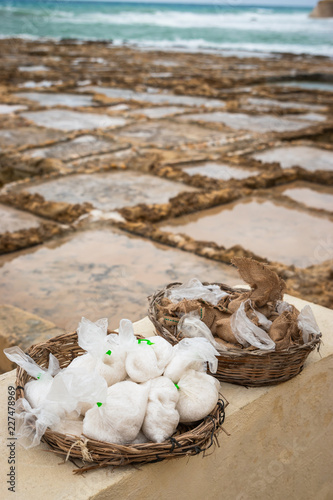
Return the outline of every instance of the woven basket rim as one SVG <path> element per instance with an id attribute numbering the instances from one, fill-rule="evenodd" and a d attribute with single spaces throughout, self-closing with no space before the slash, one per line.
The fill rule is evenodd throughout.
<path id="1" fill-rule="evenodd" d="M 228 401 L 219 392 L 219 400 L 212 412 L 203 419 L 197 422 L 186 424 L 179 424 L 181 429 L 189 429 L 182 432 L 178 431 L 164 443 L 155 443 L 151 442 L 138 444 L 120 445 L 103 442 L 81 436 L 67 435 L 47 429 L 42 439 L 51 447 L 53 452 L 64 456 L 71 461 L 78 468 L 73 472 L 78 473 L 102 467 L 113 466 L 124 466 L 133 463 L 140 464 L 151 463 L 180 456 L 204 453 L 212 446 L 217 443 L 217 434 L 221 430 L 225 417 L 225 411 Z M 42 367 L 48 366 L 48 357 L 49 353 L 55 354 L 59 345 L 61 346 L 65 341 L 77 341 L 77 331 L 56 336 L 46 341 L 31 346 L 26 353 Z M 21 367 L 17 367 L 16 374 L 16 400 L 24 396 L 24 385 L 32 378 Z M 81 448 L 85 448 L 85 457 L 90 456 L 92 465 L 78 466 L 74 459 L 84 460 L 84 454 Z M 66 365 L 59 360 L 61 368 L 68 365 L 76 356 L 70 356 Z M 75 348 L 77 355 L 85 354 L 77 344 Z M 109 330 L 108 333 L 118 333 Z M 145 338 L 141 335 L 136 336 L 140 338 Z"/>
<path id="2" fill-rule="evenodd" d="M 225 357 L 236 358 L 241 358 L 247 356 L 255 358 L 258 357 L 281 356 L 287 356 L 293 353 L 308 349 L 313 350 L 317 345 L 318 351 L 320 347 L 322 334 L 321 333 L 305 344 L 293 345 L 285 349 L 279 351 L 271 350 L 251 349 L 251 350 L 235 348 L 224 350 L 217 348 L 217 350 L 220 354 L 219 358 Z M 178 343 L 181 339 L 176 338 L 156 319 L 155 304 L 160 296 L 164 294 L 166 290 L 184 284 L 180 282 L 172 282 L 167 285 L 148 297 L 149 305 L 148 312 L 148 316 L 156 328 L 158 334 L 167 333 L 167 337 L 172 338 L 174 344 Z M 223 283 L 215 282 L 202 282 L 203 285 L 217 285 L 223 290 L 228 290 L 237 293 L 247 292 L 250 290 L 240 287 L 233 287 Z"/>

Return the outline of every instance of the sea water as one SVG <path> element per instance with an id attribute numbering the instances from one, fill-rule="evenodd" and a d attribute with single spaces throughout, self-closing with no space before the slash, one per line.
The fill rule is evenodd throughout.
<path id="1" fill-rule="evenodd" d="M 149 48 L 195 51 L 215 50 L 220 51 L 235 51 L 239 55 L 240 51 L 269 53 L 277 52 L 306 53 L 324 55 L 333 57 L 333 19 L 312 19 L 308 16 L 312 8 L 282 7 L 261 7 L 241 6 L 241 1 L 236 0 L 222 1 L 213 0 L 192 4 L 188 2 L 181 3 L 167 3 L 94 1 L 0 0 L 0 36 L 7 37 L 16 36 L 38 38 L 42 37 L 53 38 L 100 39 L 112 41 L 116 45 L 127 43 Z"/>

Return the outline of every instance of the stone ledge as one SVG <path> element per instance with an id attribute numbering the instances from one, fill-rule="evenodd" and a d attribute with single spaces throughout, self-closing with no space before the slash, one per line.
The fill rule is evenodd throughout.
<path id="1" fill-rule="evenodd" d="M 331 472 L 333 441 L 333 399 L 332 395 L 333 379 L 333 338 L 331 332 L 333 321 L 333 311 L 316 305 L 310 304 L 322 331 L 324 343 L 320 355 L 316 352 L 311 353 L 302 374 L 287 382 L 274 387 L 249 389 L 229 384 L 222 384 L 221 391 L 230 402 L 224 427 L 230 436 L 222 432 L 219 436 L 220 447 L 208 453 L 206 457 L 198 456 L 177 459 L 135 468 L 103 469 L 89 473 L 84 477 L 73 475 L 73 465 L 52 453 L 44 444 L 31 450 L 25 450 L 17 444 L 16 449 L 17 456 L 16 467 L 17 478 L 15 498 L 27 500 L 105 500 L 113 498 L 123 500 L 168 500 L 172 498 L 179 500 L 214 500 L 222 498 L 229 500 L 279 500 L 286 498 L 309 500 L 330 500 L 333 489 L 333 481 Z M 2 429 L 1 441 L 2 449 L 1 458 L 2 490 L 1 499 L 13 498 L 6 489 L 6 474 L 8 470 L 6 445 L 7 435 L 6 405 L 2 405 L 1 413 Z M 15 382 L 15 371 L 0 376 L 0 389 L 3 402 L 7 396 L 7 387 Z M 152 329 L 151 323 L 146 318 L 136 324 L 136 333 L 147 332 L 146 328 Z M 300 308 L 308 303 L 287 295 L 286 300 Z"/>
<path id="2" fill-rule="evenodd" d="M 24 351 L 32 345 L 41 342 L 45 341 L 53 337 L 64 333 L 64 331 L 51 322 L 31 313 L 10 305 L 0 305 L 0 373 L 13 369 L 16 365 L 10 362 L 3 353 L 3 349 L 17 344 Z"/>

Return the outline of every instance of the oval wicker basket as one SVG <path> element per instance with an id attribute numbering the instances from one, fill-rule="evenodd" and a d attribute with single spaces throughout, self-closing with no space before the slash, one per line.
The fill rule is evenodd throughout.
<path id="1" fill-rule="evenodd" d="M 74 472 L 80 473 L 93 469 L 110 466 L 122 466 L 133 464 L 151 463 L 180 456 L 196 455 L 209 449 L 217 440 L 217 435 L 224 421 L 227 401 L 221 396 L 213 412 L 201 421 L 190 424 L 180 424 L 175 434 L 163 443 L 149 443 L 130 445 L 118 445 L 85 438 L 62 434 L 48 429 L 43 436 L 42 440 L 48 444 L 54 452 L 63 456 L 72 461 L 77 468 Z M 84 352 L 78 345 L 76 332 L 65 334 L 52 338 L 46 342 L 34 345 L 26 353 L 42 367 L 47 367 L 50 352 L 58 358 L 61 369 L 65 367 L 76 357 Z M 16 399 L 24 398 L 24 386 L 31 378 L 22 368 L 18 367 L 16 382 Z M 75 459 L 83 460 L 84 466 L 77 465 Z"/>
<path id="2" fill-rule="evenodd" d="M 301 372 L 306 359 L 311 351 L 317 347 L 319 351 L 321 340 L 319 335 L 307 344 L 292 346 L 286 350 L 276 351 L 266 351 L 258 349 L 249 350 L 236 348 L 225 351 L 221 350 L 218 359 L 218 369 L 214 376 L 221 381 L 251 387 L 273 385 L 289 380 Z M 148 298 L 149 302 L 148 316 L 154 325 L 158 334 L 174 345 L 181 340 L 177 333 L 177 325 L 171 326 L 172 333 L 162 325 L 157 319 L 155 306 L 158 305 L 164 296 L 166 290 L 180 285 L 183 283 L 171 283 Z M 224 284 L 218 283 L 209 283 L 205 282 L 204 285 L 217 285 L 224 291 L 231 293 L 240 294 L 248 290 L 238 288 L 236 289 Z"/>

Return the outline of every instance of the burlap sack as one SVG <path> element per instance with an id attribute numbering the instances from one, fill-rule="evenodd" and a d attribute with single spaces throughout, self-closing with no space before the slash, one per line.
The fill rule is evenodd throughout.
<path id="1" fill-rule="evenodd" d="M 230 321 L 230 315 L 229 318 L 227 318 L 221 319 L 216 322 L 215 333 L 218 337 L 226 342 L 239 345 L 233 332 L 231 328 Z"/>
<path id="2" fill-rule="evenodd" d="M 269 266 L 249 258 L 235 257 L 232 261 L 233 264 L 237 266 L 239 273 L 243 280 L 251 286 L 251 292 L 249 295 L 254 306 L 258 308 L 264 306 L 269 302 L 275 302 L 282 299 L 286 284 Z"/>

